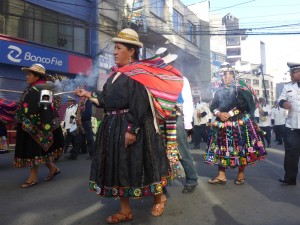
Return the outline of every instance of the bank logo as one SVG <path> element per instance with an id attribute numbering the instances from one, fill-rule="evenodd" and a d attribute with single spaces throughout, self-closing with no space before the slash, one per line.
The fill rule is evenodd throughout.
<path id="1" fill-rule="evenodd" d="M 12 50 L 8 53 L 7 58 L 11 61 L 17 63 L 21 62 L 21 60 L 23 59 L 17 58 L 21 55 L 22 51 L 19 47 L 13 45 L 9 45 L 8 48 L 9 49 L 10 49 Z"/>

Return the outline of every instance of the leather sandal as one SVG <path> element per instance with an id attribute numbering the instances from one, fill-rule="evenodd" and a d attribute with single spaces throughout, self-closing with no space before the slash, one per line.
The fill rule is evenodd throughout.
<path id="1" fill-rule="evenodd" d="M 245 182 L 245 178 L 241 179 L 237 179 L 233 182 L 237 185 L 243 185 Z"/>
<path id="2" fill-rule="evenodd" d="M 152 208 L 151 213 L 153 216 L 157 217 L 162 215 L 164 211 L 166 202 L 167 200 L 166 196 L 164 196 L 165 199 L 159 203 L 155 203 Z"/>
<path id="3" fill-rule="evenodd" d="M 38 184 L 38 180 L 37 179 L 30 182 L 28 182 L 28 181 L 22 184 L 21 186 L 22 188 L 26 188 L 34 186 Z"/>
<path id="4" fill-rule="evenodd" d="M 209 179 L 208 182 L 210 184 L 226 184 L 227 179 L 226 178 L 226 177 L 222 179 L 217 178 Z"/>
<path id="5" fill-rule="evenodd" d="M 106 219 L 106 223 L 110 224 L 114 224 L 123 222 L 133 220 L 133 217 L 132 212 L 126 213 L 128 214 L 121 213 L 123 212 L 119 212 L 115 214 L 111 216 L 110 216 Z"/>
<path id="6" fill-rule="evenodd" d="M 54 173 L 48 175 L 45 179 L 45 181 L 49 181 L 53 179 L 53 178 L 59 174 L 60 174 L 60 170 L 61 169 L 57 168 Z"/>

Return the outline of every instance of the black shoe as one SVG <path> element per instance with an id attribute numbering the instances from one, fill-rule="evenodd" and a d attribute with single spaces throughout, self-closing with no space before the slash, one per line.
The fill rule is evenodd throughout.
<path id="1" fill-rule="evenodd" d="M 185 185 L 183 191 L 182 189 L 182 193 L 188 194 L 186 193 L 192 193 L 197 185 Z"/>
<path id="2" fill-rule="evenodd" d="M 279 179 L 278 181 L 284 184 L 289 185 L 296 185 L 296 181 L 288 181 L 284 178 L 285 179 Z"/>
<path id="3" fill-rule="evenodd" d="M 282 142 L 278 142 L 277 145 L 282 145 L 283 143 Z"/>

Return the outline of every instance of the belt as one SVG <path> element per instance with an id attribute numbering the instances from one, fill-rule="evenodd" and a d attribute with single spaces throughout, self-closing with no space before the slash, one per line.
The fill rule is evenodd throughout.
<path id="1" fill-rule="evenodd" d="M 110 115 L 114 115 L 126 113 L 130 110 L 128 109 L 123 109 L 123 110 L 109 111 L 107 111 L 107 114 Z"/>

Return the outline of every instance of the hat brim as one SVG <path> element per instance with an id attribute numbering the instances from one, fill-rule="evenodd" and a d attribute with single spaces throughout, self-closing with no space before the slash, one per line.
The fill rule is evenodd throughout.
<path id="1" fill-rule="evenodd" d="M 29 68 L 24 67 L 23 66 L 22 71 L 26 71 L 26 72 L 30 71 L 36 73 L 40 75 L 46 76 L 48 74 L 40 72 L 33 70 Z"/>
<path id="2" fill-rule="evenodd" d="M 137 46 L 141 48 L 142 46 L 143 48 L 143 43 L 137 41 L 133 41 L 120 38 L 112 38 L 112 41 L 115 42 L 123 43 L 132 44 Z"/>
<path id="3" fill-rule="evenodd" d="M 167 64 L 176 60 L 178 56 L 179 55 L 174 54 L 170 54 L 162 58 L 165 64 L 166 63 Z"/>

